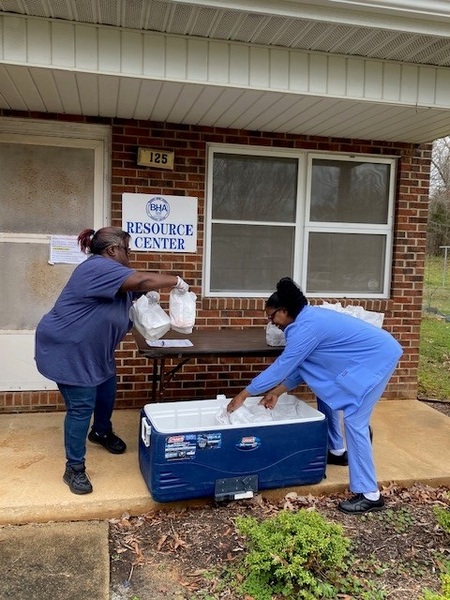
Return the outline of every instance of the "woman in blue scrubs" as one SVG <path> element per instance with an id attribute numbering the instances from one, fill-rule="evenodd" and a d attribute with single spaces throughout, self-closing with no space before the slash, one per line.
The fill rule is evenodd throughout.
<path id="1" fill-rule="evenodd" d="M 280 394 L 293 389 L 301 383 L 306 383 L 329 411 L 343 411 L 348 457 L 350 488 L 355 496 L 339 503 L 338 510 L 351 514 L 360 514 L 383 509 L 385 502 L 379 491 L 375 470 L 369 430 L 370 419 L 374 406 L 381 396 L 403 352 L 399 343 L 386 331 L 352 316 L 316 306 L 310 306 L 304 294 L 291 278 L 282 278 L 277 285 L 277 290 L 266 303 L 267 318 L 285 332 L 286 346 L 281 355 L 243 390 L 230 401 L 226 410 L 232 412 L 241 406 L 248 397 L 266 394 L 260 402 L 268 408 L 274 408 Z"/>

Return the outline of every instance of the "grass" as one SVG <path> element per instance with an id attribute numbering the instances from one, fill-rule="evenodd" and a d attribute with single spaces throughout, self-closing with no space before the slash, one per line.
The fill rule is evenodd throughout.
<path id="1" fill-rule="evenodd" d="M 424 311 L 422 321 L 421 332 L 420 356 L 418 377 L 419 393 L 421 397 L 440 399 L 450 399 L 450 257 L 448 261 L 446 272 L 444 272 L 444 258 L 431 256 L 426 259 L 424 290 Z M 442 315 L 449 315 L 448 322 Z"/>
<path id="2" fill-rule="evenodd" d="M 426 260 L 425 269 L 424 294 L 424 306 L 425 310 L 436 309 L 443 314 L 450 315 L 450 255 L 448 258 L 448 263 L 444 271 L 444 259 L 442 256 L 438 257 L 434 256 L 428 256 Z"/>

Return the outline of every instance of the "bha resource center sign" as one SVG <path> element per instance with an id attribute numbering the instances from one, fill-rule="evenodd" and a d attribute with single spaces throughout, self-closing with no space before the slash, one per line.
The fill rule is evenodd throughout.
<path id="1" fill-rule="evenodd" d="M 197 197 L 152 195 L 135 193 L 123 193 L 122 198 L 122 229 L 131 235 L 130 248 L 136 251 L 177 252 L 197 252 Z"/>

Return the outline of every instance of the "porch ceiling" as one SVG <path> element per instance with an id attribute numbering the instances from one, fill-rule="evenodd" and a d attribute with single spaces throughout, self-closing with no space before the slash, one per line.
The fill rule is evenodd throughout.
<path id="1" fill-rule="evenodd" d="M 308 94 L 249 88 L 243 84 L 233 86 L 198 82 L 157 80 L 120 74 L 86 73 L 58 69 L 54 62 L 47 67 L 19 63 L 4 58 L 0 63 L 0 107 L 6 109 L 106 116 L 300 134 L 421 143 L 450 134 L 450 103 L 429 102 L 405 103 L 352 98 L 348 95 Z M 410 65 L 428 65 L 442 69 L 450 68 L 450 8 L 448 2 L 404 2 L 309 0 L 222 2 L 216 1 L 112 0 L 0 0 L 0 15 L 19 15 L 135 31 L 148 31 L 193 39 L 220 40 L 259 47 L 298 50 L 330 56 L 349 56 Z"/>

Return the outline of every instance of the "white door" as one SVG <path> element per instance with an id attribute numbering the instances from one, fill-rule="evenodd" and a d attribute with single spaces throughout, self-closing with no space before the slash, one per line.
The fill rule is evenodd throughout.
<path id="1" fill-rule="evenodd" d="M 34 336 L 35 328 L 41 317 L 50 309 L 75 266 L 68 264 L 50 264 L 50 235 L 76 236 L 86 227 L 97 229 L 108 224 L 110 129 L 104 126 L 97 126 L 13 119 L 0 119 L 0 259 L 2 267 L 0 271 L 0 373 L 0 391 L 55 389 L 54 383 L 41 376 L 35 367 L 34 354 Z"/>

